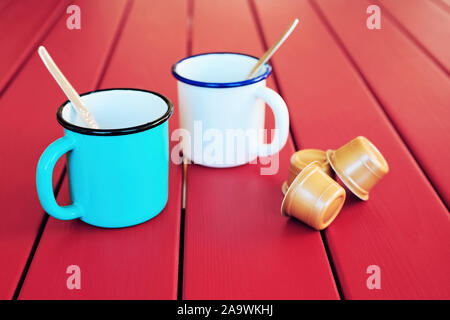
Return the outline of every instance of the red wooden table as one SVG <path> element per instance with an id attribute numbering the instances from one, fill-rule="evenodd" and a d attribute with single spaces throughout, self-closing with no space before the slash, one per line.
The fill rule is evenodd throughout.
<path id="1" fill-rule="evenodd" d="M 68 1 L 1 0 L 0 5 L 0 113 L 0 299 L 382 299 L 450 299 L 450 169 L 450 6 L 446 0 L 390 0 L 356 1 L 334 0 L 81 0 L 72 2 L 81 8 L 81 29 L 69 30 L 66 25 Z M 35 168 L 40 155 L 49 143 L 63 134 L 55 118 L 56 109 L 65 99 L 34 51 L 43 43 L 79 92 L 112 87 L 135 87 L 161 92 L 175 103 L 175 112 L 169 123 L 172 131 L 178 127 L 176 83 L 170 73 L 171 64 L 190 54 L 211 51 L 237 51 L 260 56 L 296 16 L 301 24 L 271 61 L 275 71 L 268 81 L 286 100 L 290 111 L 291 135 L 280 155 L 280 168 L 275 176 L 261 176 L 260 169 L 264 164 L 218 170 L 189 164 L 187 172 L 186 210 L 181 209 L 183 172 L 181 166 L 170 163 L 169 203 L 158 217 L 135 227 L 108 230 L 90 226 L 79 221 L 60 221 L 47 216 L 41 208 L 35 189 Z M 361 202 L 349 194 L 345 207 L 326 231 L 317 232 L 299 222 L 280 217 L 281 184 L 286 179 L 290 155 L 301 148 L 336 148 L 358 135 L 365 135 L 377 145 L 389 162 L 390 172 L 373 191 L 369 202 Z M 70 202 L 64 165 L 62 160 L 55 171 L 54 184 L 59 203 L 66 204 Z M 366 28 L 367 8 L 371 3 L 381 7 L 381 30 Z M 81 289 L 68 290 L 66 270 L 69 265 L 78 265 L 81 271 Z M 381 289 L 369 289 L 367 268 L 372 265 L 380 266 Z M 273 118 L 268 113 L 267 128 L 273 127 Z"/>

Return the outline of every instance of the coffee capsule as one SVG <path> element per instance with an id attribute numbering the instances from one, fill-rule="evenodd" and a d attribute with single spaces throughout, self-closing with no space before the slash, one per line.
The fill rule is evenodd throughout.
<path id="1" fill-rule="evenodd" d="M 369 192 L 381 179 L 384 175 L 388 173 L 389 169 L 387 162 L 378 149 L 365 137 L 359 136 L 336 150 L 327 150 L 327 157 L 330 164 L 337 175 L 348 188 L 353 193 L 359 198 L 363 200 L 368 200 L 369 196 Z"/>
<path id="2" fill-rule="evenodd" d="M 300 172 L 300 171 L 312 162 L 317 161 L 319 162 L 319 164 L 324 172 L 331 176 L 332 174 L 332 170 L 329 163 L 327 159 L 326 152 L 321 150 L 315 149 L 305 149 L 296 152 L 291 156 L 290 160 L 290 164 L 288 176 L 287 180 L 283 183 L 282 188 L 283 195 L 285 194 L 289 186 L 295 178 Z"/>
<path id="3" fill-rule="evenodd" d="M 344 188 L 342 187 L 328 175 L 323 171 L 319 162 L 313 162 L 304 168 L 295 178 L 289 187 L 284 198 L 281 208 L 282 215 L 295 217 L 306 224 L 317 230 L 321 230 L 325 228 L 336 218 L 344 203 L 346 195 Z"/>

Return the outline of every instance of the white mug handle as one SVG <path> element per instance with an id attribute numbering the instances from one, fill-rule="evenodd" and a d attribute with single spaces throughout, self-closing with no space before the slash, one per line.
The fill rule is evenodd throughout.
<path id="1" fill-rule="evenodd" d="M 269 156 L 278 152 L 283 148 L 287 141 L 289 133 L 289 115 L 288 110 L 286 104 L 282 98 L 278 93 L 271 89 L 266 87 L 260 87 L 256 90 L 255 95 L 265 101 L 272 110 L 275 120 L 275 133 L 271 143 L 270 144 L 262 143 L 258 148 L 258 157 L 264 157 Z"/>

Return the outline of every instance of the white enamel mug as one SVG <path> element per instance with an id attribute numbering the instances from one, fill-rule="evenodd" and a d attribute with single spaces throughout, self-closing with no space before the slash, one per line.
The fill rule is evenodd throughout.
<path id="1" fill-rule="evenodd" d="M 279 94 L 266 86 L 266 79 L 272 71 L 270 64 L 264 64 L 253 78 L 246 80 L 247 76 L 256 63 L 258 59 L 252 56 L 238 53 L 219 52 L 195 55 L 182 59 L 173 66 L 172 73 L 178 81 L 178 99 L 180 111 L 180 126 L 182 130 L 182 140 L 183 154 L 190 160 L 197 164 L 212 167 L 232 167 L 254 161 L 258 157 L 270 156 L 280 151 L 287 141 L 289 130 L 289 118 L 287 106 Z M 264 143 L 265 103 L 272 109 L 275 120 L 274 135 L 270 144 Z"/>

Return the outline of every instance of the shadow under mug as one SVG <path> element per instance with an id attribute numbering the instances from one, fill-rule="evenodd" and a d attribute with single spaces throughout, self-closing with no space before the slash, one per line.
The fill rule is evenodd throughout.
<path id="1" fill-rule="evenodd" d="M 41 156 L 37 166 L 36 181 L 38 194 L 41 204 L 46 212 L 57 219 L 67 220 L 79 218 L 86 223 L 101 227 L 116 228 L 134 225 L 147 221 L 160 213 L 167 203 L 168 193 L 169 142 L 168 133 L 168 120 L 173 110 L 173 105 L 166 97 L 154 92 L 135 89 L 109 89 L 90 92 L 82 95 L 82 99 L 91 112 L 101 128 L 110 129 L 88 129 L 67 100 L 57 111 L 57 120 L 64 128 L 64 136 L 48 146 Z M 57 160 L 66 153 L 70 192 L 72 204 L 67 206 L 59 206 L 55 199 L 52 186 L 52 173 Z"/>
<path id="2" fill-rule="evenodd" d="M 272 155 L 280 151 L 287 141 L 289 130 L 289 118 L 287 106 L 279 94 L 266 86 L 266 79 L 271 73 L 271 66 L 265 63 L 253 78 L 244 80 L 259 59 L 255 57 L 238 53 L 217 52 L 195 55 L 182 59 L 173 66 L 172 73 L 178 81 L 178 97 L 180 112 L 180 123 L 182 138 L 183 153 L 187 158 L 197 164 L 212 167 L 232 167 L 254 161 L 258 156 L 263 157 Z M 265 101 L 273 111 L 275 120 L 275 133 L 270 144 L 264 143 Z"/>

